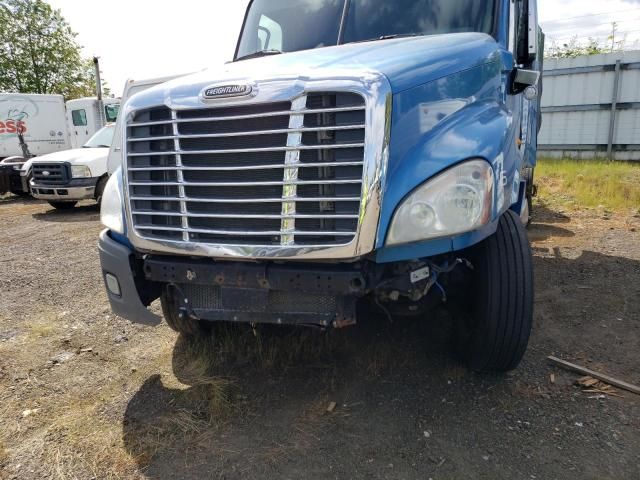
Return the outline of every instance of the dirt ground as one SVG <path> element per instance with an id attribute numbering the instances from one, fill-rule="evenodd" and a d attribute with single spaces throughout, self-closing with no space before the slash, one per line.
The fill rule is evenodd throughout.
<path id="1" fill-rule="evenodd" d="M 551 366 L 545 359 L 552 354 L 640 385 L 640 217 L 592 211 L 568 214 L 539 205 L 530 234 L 534 246 L 537 295 L 533 340 L 521 368 L 506 376 L 479 375 L 466 371 L 449 353 L 450 324 L 444 312 L 429 320 L 390 323 L 373 315 L 352 329 L 323 335 L 307 331 L 253 335 L 251 331 L 222 332 L 217 338 L 191 344 L 168 329 L 135 326 L 110 314 L 100 275 L 96 244 L 100 228 L 97 208 L 88 204 L 62 214 L 37 201 L 12 198 L 0 201 L 0 479 L 176 478 L 277 479 L 640 479 L 640 396 L 618 391 L 621 398 L 582 392 L 574 383 L 578 376 Z"/>

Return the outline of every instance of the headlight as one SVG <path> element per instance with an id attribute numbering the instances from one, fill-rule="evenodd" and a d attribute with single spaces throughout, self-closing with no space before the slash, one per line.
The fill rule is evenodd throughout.
<path id="1" fill-rule="evenodd" d="M 387 245 L 391 246 L 466 233 L 489 223 L 493 205 L 494 174 L 490 164 L 483 160 L 472 160 L 456 166 L 434 178 L 419 187 L 405 199 L 395 213 L 387 239 Z"/>
<path id="2" fill-rule="evenodd" d="M 91 172 L 89 168 L 89 167 L 82 165 L 75 165 L 71 166 L 72 177 L 75 178 L 90 178 L 91 176 Z"/>
<path id="3" fill-rule="evenodd" d="M 109 179 L 106 185 L 102 196 L 101 211 L 101 221 L 104 226 L 117 233 L 124 234 L 123 198 L 122 191 L 122 171 L 119 167 Z"/>

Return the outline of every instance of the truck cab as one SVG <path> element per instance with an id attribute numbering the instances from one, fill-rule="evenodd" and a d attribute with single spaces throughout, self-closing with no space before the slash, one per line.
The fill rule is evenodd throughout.
<path id="1" fill-rule="evenodd" d="M 80 148 L 87 143 L 92 136 L 99 130 L 107 124 L 111 124 L 116 122 L 118 116 L 121 100 L 120 98 L 105 98 L 101 100 L 94 98 L 80 98 L 82 99 L 71 100 L 67 102 L 67 125 L 70 137 L 72 148 Z"/>
<path id="2" fill-rule="evenodd" d="M 220 322 L 341 328 L 368 321 L 358 315 L 358 304 L 369 303 L 389 317 L 419 316 L 429 322 L 435 307 L 444 305 L 451 309 L 458 352 L 474 371 L 506 371 L 517 367 L 525 352 L 531 330 L 533 306 L 533 264 L 526 231 L 528 182 L 535 164 L 539 101 L 541 45 L 536 0 L 360 0 L 297 2 L 282 0 L 254 0 L 249 4 L 233 62 L 153 88 L 132 97 L 123 107 L 121 165 L 105 188 L 101 216 L 105 229 L 99 241 L 103 277 L 113 312 L 135 322 L 156 326 L 161 320 L 147 308 L 160 298 L 165 319 L 172 328 L 188 336 L 202 335 Z"/>

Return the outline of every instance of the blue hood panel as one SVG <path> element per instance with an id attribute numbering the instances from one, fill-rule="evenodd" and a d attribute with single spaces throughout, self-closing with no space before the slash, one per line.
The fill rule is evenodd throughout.
<path id="1" fill-rule="evenodd" d="M 500 45 L 489 35 L 477 33 L 462 33 L 421 37 L 403 38 L 349 44 L 259 58 L 231 63 L 167 83 L 165 87 L 176 87 L 182 93 L 187 84 L 199 89 L 204 85 L 246 78 L 259 82 L 262 78 L 314 78 L 332 71 L 359 75 L 363 72 L 378 72 L 386 76 L 391 85 L 393 94 L 497 59 L 500 51 Z"/>

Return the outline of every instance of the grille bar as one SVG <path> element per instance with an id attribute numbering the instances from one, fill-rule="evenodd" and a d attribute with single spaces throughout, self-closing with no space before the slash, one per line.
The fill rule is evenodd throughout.
<path id="1" fill-rule="evenodd" d="M 280 230 L 274 231 L 256 231 L 222 230 L 206 229 L 192 228 L 170 227 L 146 225 L 141 225 L 136 227 L 138 230 L 155 231 L 165 231 L 189 233 L 197 233 L 214 235 L 247 236 L 275 236 L 279 237 L 283 234 Z M 320 231 L 316 232 L 310 231 L 294 231 L 290 233 L 296 236 L 353 236 L 353 233 L 349 232 L 342 232 Z"/>
<path id="2" fill-rule="evenodd" d="M 337 131 L 360 130 L 365 128 L 365 125 L 358 125 L 329 126 L 327 127 L 308 127 L 284 129 L 254 131 L 238 132 L 211 134 L 198 134 L 186 135 L 182 134 L 168 136 L 148 137 L 133 137 L 128 140 L 131 142 L 143 142 L 163 140 L 211 138 L 239 137 L 248 136 L 263 135 L 286 134 L 295 133 L 318 132 Z"/>
<path id="3" fill-rule="evenodd" d="M 231 116 L 198 118 L 179 119 L 145 122 L 132 122 L 128 124 L 131 127 L 139 127 L 165 125 L 173 123 L 188 123 L 207 122 L 230 121 L 242 120 L 260 118 L 282 116 L 287 116 L 291 115 L 291 111 L 279 111 L 275 112 L 270 112 L 255 114 Z M 346 107 L 338 108 L 308 109 L 302 110 L 298 113 L 305 115 L 314 114 L 338 113 L 364 111 L 366 107 Z"/>
<path id="4" fill-rule="evenodd" d="M 152 156 L 183 155 L 225 154 L 234 153 L 272 152 L 280 152 L 310 150 L 344 149 L 359 148 L 363 148 L 365 143 L 356 143 L 352 144 L 318 145 L 303 145 L 296 147 L 271 147 L 259 148 L 237 149 L 213 150 L 185 150 L 167 151 L 155 152 L 133 153 L 128 154 L 129 157 L 148 157 Z"/>
<path id="5" fill-rule="evenodd" d="M 290 164 L 264 165 L 232 166 L 234 167 L 189 167 L 185 166 L 141 167 L 133 167 L 129 168 L 129 172 L 142 171 L 175 171 L 179 170 L 186 171 L 227 171 L 250 170 L 263 170 L 280 169 L 303 168 L 319 168 L 334 167 L 357 166 L 363 166 L 365 162 L 328 162 L 326 163 L 298 163 L 294 165 Z"/>
<path id="6" fill-rule="evenodd" d="M 282 197 L 274 198 L 257 198 L 237 199 L 223 198 L 211 199 L 190 197 L 186 200 L 191 203 L 282 203 Z M 339 202 L 360 202 L 360 197 L 292 197 L 288 200 L 298 203 L 305 202 L 328 202 L 332 203 Z M 147 201 L 170 202 L 181 202 L 183 199 L 179 197 L 156 197 L 135 196 L 130 198 L 133 201 Z"/>
<path id="7" fill-rule="evenodd" d="M 241 187 L 262 186 L 311 185 L 335 185 L 360 184 L 362 180 L 351 179 L 347 180 L 329 180 L 307 181 L 297 181 L 295 180 L 279 182 L 188 182 L 184 181 L 172 182 L 159 182 L 155 181 L 145 182 L 129 182 L 129 185 L 134 187 L 139 186 L 154 186 L 167 187 L 171 186 L 208 187 Z"/>
<path id="8" fill-rule="evenodd" d="M 258 219 L 262 218 L 273 219 L 283 219 L 287 218 L 298 219 L 356 219 L 360 217 L 357 215 L 313 215 L 297 214 L 289 215 L 241 214 L 214 214 L 205 213 L 203 214 L 190 212 L 186 213 L 147 211 L 136 210 L 131 212 L 133 215 L 152 216 L 193 217 L 196 218 L 211 218 L 230 219 L 241 218 Z"/>

